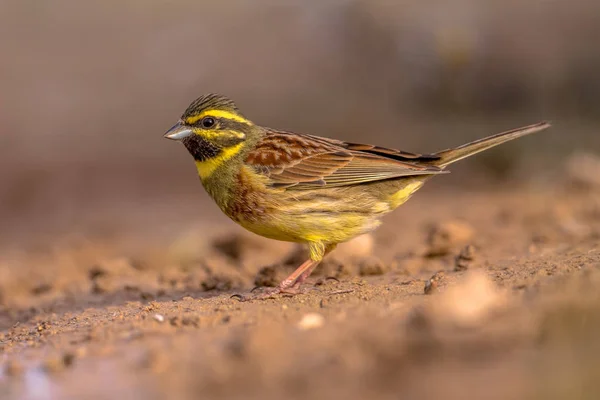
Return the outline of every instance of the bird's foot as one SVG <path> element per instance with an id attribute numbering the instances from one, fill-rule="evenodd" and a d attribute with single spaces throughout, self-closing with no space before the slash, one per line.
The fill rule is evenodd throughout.
<path id="1" fill-rule="evenodd" d="M 264 288 L 256 287 L 251 290 L 250 293 L 245 295 L 241 294 L 235 294 L 230 297 L 237 299 L 241 302 L 244 302 L 254 300 L 260 300 L 273 299 L 280 295 L 284 297 L 292 297 L 299 294 L 303 294 L 309 291 L 315 289 L 311 287 L 305 288 L 301 288 L 300 285 L 288 286 L 280 285 L 273 288 Z"/>

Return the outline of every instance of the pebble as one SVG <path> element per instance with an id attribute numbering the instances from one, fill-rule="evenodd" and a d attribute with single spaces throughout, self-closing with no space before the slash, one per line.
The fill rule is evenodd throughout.
<path id="1" fill-rule="evenodd" d="M 309 313 L 304 315 L 298 323 L 298 327 L 302 330 L 308 330 L 322 327 L 324 325 L 325 321 L 324 317 L 320 314 L 316 313 Z"/>
<path id="2" fill-rule="evenodd" d="M 165 321 L 165 317 L 163 315 L 159 314 L 154 314 L 153 316 L 153 320 L 154 319 L 159 322 L 161 323 Z"/>
<path id="3" fill-rule="evenodd" d="M 439 272 L 435 273 L 430 279 L 426 281 L 424 288 L 424 294 L 429 295 L 434 293 L 437 292 L 440 281 L 443 279 L 444 274 L 443 270 Z"/>

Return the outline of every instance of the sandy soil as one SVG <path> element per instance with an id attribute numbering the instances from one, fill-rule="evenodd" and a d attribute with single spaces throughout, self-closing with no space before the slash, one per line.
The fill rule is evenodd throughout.
<path id="1" fill-rule="evenodd" d="M 235 293 L 245 293 L 255 285 L 272 285 L 303 259 L 302 248 L 258 238 L 220 219 L 187 218 L 190 222 L 173 227 L 167 237 L 145 228 L 122 233 L 104 232 L 54 238 L 54 245 L 4 251 L 0 266 L 0 363 L 0 398 L 5 399 L 35 399 L 284 398 L 597 399 L 600 393 L 600 191 L 557 183 L 548 185 L 465 191 L 425 190 L 388 218 L 381 230 L 339 248 L 311 278 L 312 291 L 297 296 L 242 303 L 229 297 Z"/>

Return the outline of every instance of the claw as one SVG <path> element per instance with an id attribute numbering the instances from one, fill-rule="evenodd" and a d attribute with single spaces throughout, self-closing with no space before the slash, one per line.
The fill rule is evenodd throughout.
<path id="1" fill-rule="evenodd" d="M 230 296 L 230 299 L 238 299 L 238 301 L 243 302 L 249 300 L 246 297 L 240 294 L 234 294 Z"/>

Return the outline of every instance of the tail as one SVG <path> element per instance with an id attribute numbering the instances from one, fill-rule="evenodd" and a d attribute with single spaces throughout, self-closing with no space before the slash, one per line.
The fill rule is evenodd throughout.
<path id="1" fill-rule="evenodd" d="M 504 132 L 481 139 L 477 140 L 455 148 L 444 150 L 434 154 L 438 159 L 430 163 L 441 168 L 460 160 L 491 148 L 511 140 L 547 129 L 552 125 L 548 122 L 539 122 L 539 123 L 519 128 Z"/>

